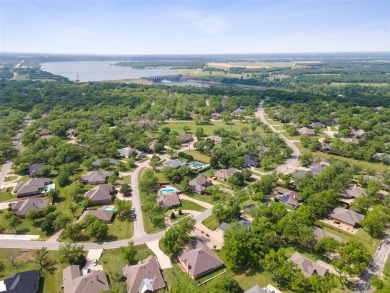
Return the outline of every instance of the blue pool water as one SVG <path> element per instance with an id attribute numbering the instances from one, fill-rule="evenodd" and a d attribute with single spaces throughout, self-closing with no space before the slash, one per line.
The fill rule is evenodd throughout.
<path id="1" fill-rule="evenodd" d="M 164 188 L 166 189 L 162 189 L 161 188 L 160 193 L 165 194 L 169 193 L 176 192 L 176 189 L 172 188 Z"/>
<path id="2" fill-rule="evenodd" d="M 190 165 L 195 168 L 200 168 L 204 166 L 205 165 L 199 162 L 191 162 Z"/>
<path id="3" fill-rule="evenodd" d="M 103 207 L 104 210 L 112 211 L 116 211 L 116 208 L 108 206 Z"/>
<path id="4" fill-rule="evenodd" d="M 126 148 L 122 148 L 118 150 L 120 153 L 121 153 L 125 152 Z"/>

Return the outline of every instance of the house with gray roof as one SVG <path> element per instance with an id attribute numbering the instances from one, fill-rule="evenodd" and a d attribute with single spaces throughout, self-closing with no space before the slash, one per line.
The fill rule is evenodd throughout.
<path id="1" fill-rule="evenodd" d="M 89 273 L 83 275 L 78 265 L 70 265 L 63 270 L 63 287 L 64 293 L 99 293 L 104 292 L 109 290 L 109 285 L 106 274 L 103 270 L 93 270 Z"/>
<path id="2" fill-rule="evenodd" d="M 348 242 L 346 239 L 334 234 L 323 229 L 318 227 L 315 227 L 314 230 L 314 235 L 316 240 L 318 241 L 326 237 L 328 237 L 332 238 L 337 241 L 345 243 Z"/>
<path id="3" fill-rule="evenodd" d="M 273 190 L 273 195 L 281 202 L 287 205 L 295 208 L 299 206 L 301 198 L 299 197 L 297 192 L 281 187 L 275 187 Z"/>
<path id="4" fill-rule="evenodd" d="M 365 216 L 353 210 L 347 209 L 340 207 L 336 207 L 333 211 L 330 216 L 330 217 L 335 223 L 340 222 L 346 225 L 350 226 L 354 228 L 358 228 L 360 223 L 360 222 L 364 220 Z"/>
<path id="5" fill-rule="evenodd" d="M 35 178 L 40 176 L 40 170 L 42 166 L 43 168 L 44 164 L 34 164 L 29 167 L 29 173 L 30 177 L 31 177 Z"/>
<path id="6" fill-rule="evenodd" d="M 213 271 L 223 266 L 223 263 L 218 256 L 211 251 L 203 242 L 197 239 L 190 241 L 185 249 L 178 254 L 178 259 L 180 263 L 182 268 L 193 278 L 197 278 Z"/>
<path id="7" fill-rule="evenodd" d="M 304 178 L 308 172 L 309 173 L 312 175 L 313 178 L 313 173 L 309 171 L 301 170 L 299 170 L 294 172 L 291 175 L 292 178 Z"/>
<path id="8" fill-rule="evenodd" d="M 39 291 L 40 275 L 37 270 L 29 270 L 31 271 L 18 272 L 9 276 L 5 279 L 0 282 L 0 293 L 35 293 Z"/>
<path id="9" fill-rule="evenodd" d="M 316 175 L 317 175 L 323 172 L 327 167 L 326 165 L 318 163 L 311 163 L 309 166 L 311 172 L 315 174 Z"/>
<path id="10" fill-rule="evenodd" d="M 248 167 L 258 167 L 259 165 L 258 155 L 254 154 L 245 154 L 244 157 L 245 165 Z"/>
<path id="11" fill-rule="evenodd" d="M 88 210 L 84 211 L 82 215 L 80 216 L 79 221 L 82 221 L 86 216 L 91 215 L 92 215 L 101 220 L 107 223 L 110 223 L 112 220 L 114 215 L 113 211 L 109 210 L 99 209 L 97 210 Z"/>
<path id="12" fill-rule="evenodd" d="M 99 184 L 105 184 L 107 181 L 108 177 L 112 176 L 114 172 L 110 171 L 90 171 L 85 175 L 81 176 L 81 181 L 86 184 L 96 185 Z"/>
<path id="13" fill-rule="evenodd" d="M 201 175 L 199 175 L 199 176 L 189 182 L 189 189 L 193 192 L 195 192 L 199 194 L 203 194 L 206 188 L 213 185 L 211 181 L 206 178 L 205 176 Z"/>
<path id="14" fill-rule="evenodd" d="M 168 167 L 172 167 L 176 169 L 183 166 L 187 165 L 187 163 L 179 159 L 174 159 L 163 163 L 164 166 Z"/>
<path id="15" fill-rule="evenodd" d="M 317 128 L 315 127 L 321 128 L 325 128 L 326 126 L 326 125 L 320 122 L 314 122 L 309 125 L 311 128 Z"/>
<path id="16" fill-rule="evenodd" d="M 300 270 L 301 270 L 305 277 L 309 277 L 313 275 L 314 274 L 316 274 L 322 277 L 324 276 L 328 273 L 328 269 L 324 267 L 309 259 L 303 255 L 297 252 L 295 252 L 289 260 L 296 264 Z"/>
<path id="17" fill-rule="evenodd" d="M 230 177 L 234 175 L 235 173 L 239 172 L 239 170 L 235 168 L 230 168 L 228 169 L 223 169 L 219 170 L 215 173 L 215 177 L 221 180 L 225 181 Z"/>
<path id="18" fill-rule="evenodd" d="M 184 143 L 192 142 L 193 140 L 193 136 L 189 134 L 185 134 L 181 135 L 178 135 L 175 137 Z"/>
<path id="19" fill-rule="evenodd" d="M 231 225 L 229 223 L 223 222 L 215 229 L 221 230 L 219 231 L 225 232 L 225 230 L 229 228 Z"/>
<path id="20" fill-rule="evenodd" d="M 143 152 L 133 148 L 127 147 L 126 147 L 118 150 L 118 151 L 122 157 L 123 155 L 126 158 L 131 158 L 133 157 L 138 159 L 143 157 L 146 156 L 146 153 Z"/>
<path id="21" fill-rule="evenodd" d="M 364 136 L 366 133 L 364 130 L 360 129 L 361 130 L 352 131 L 352 135 L 356 138 L 358 139 Z"/>
<path id="22" fill-rule="evenodd" d="M 115 188 L 111 185 L 101 185 L 94 187 L 85 193 L 84 197 L 89 199 L 92 203 L 96 205 L 111 204 L 113 201 L 113 197 L 115 190 Z"/>
<path id="23" fill-rule="evenodd" d="M 92 163 L 93 168 L 94 167 L 95 168 L 99 168 L 101 167 L 101 163 L 102 159 L 98 159 L 96 160 Z M 114 159 L 109 159 L 109 165 L 117 165 L 118 163 L 118 161 Z"/>
<path id="24" fill-rule="evenodd" d="M 315 131 L 312 129 L 310 129 L 306 127 L 302 127 L 302 128 L 297 129 L 297 131 L 299 134 L 300 135 L 314 136 L 315 135 Z"/>
<path id="25" fill-rule="evenodd" d="M 345 189 L 341 192 L 341 196 L 344 198 L 356 198 L 361 197 L 366 195 L 366 190 L 363 188 L 356 185 L 352 185 L 354 186 L 351 186 L 346 189 Z"/>
<path id="26" fill-rule="evenodd" d="M 40 194 L 44 191 L 45 186 L 46 186 L 52 183 L 51 179 L 49 178 L 33 178 L 26 181 L 22 181 L 17 184 L 14 189 L 14 193 L 16 193 L 18 198 L 23 197 Z"/>
<path id="27" fill-rule="evenodd" d="M 27 213 L 31 210 L 39 211 L 45 208 L 48 204 L 47 200 L 37 197 L 31 197 L 27 199 L 15 202 L 16 203 L 11 204 L 11 208 L 17 216 L 24 218 L 26 217 Z"/>
<path id="28" fill-rule="evenodd" d="M 123 268 L 122 272 L 126 279 L 127 293 L 155 292 L 166 287 L 165 282 L 161 273 L 161 268 L 157 260 L 154 256 L 149 256 L 147 259 L 140 261 L 135 265 L 128 265 Z"/>
<path id="29" fill-rule="evenodd" d="M 268 293 L 267 291 L 262 288 L 258 285 L 256 285 L 251 288 L 245 291 L 244 293 Z"/>
<path id="30" fill-rule="evenodd" d="M 173 192 L 163 193 L 160 192 L 158 193 L 157 202 L 160 207 L 160 208 L 165 209 L 174 207 L 179 206 L 181 205 L 180 200 L 178 196 L 176 191 L 171 191 Z"/>

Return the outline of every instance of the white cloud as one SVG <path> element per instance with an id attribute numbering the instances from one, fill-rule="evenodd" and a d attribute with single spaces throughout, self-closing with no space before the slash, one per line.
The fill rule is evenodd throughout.
<path id="1" fill-rule="evenodd" d="M 199 11 L 191 10 L 183 10 L 174 14 L 174 16 L 180 19 L 188 22 L 188 24 L 196 28 L 205 33 L 213 34 L 218 33 L 224 31 L 226 27 L 227 29 L 228 23 L 225 18 L 221 15 L 214 13 L 207 13 Z"/>

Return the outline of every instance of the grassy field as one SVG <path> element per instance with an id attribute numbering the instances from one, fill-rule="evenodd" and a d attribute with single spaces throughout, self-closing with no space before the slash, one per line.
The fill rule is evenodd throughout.
<path id="1" fill-rule="evenodd" d="M 192 156 L 193 156 L 194 160 L 197 161 L 204 163 L 209 163 L 210 161 L 210 156 L 208 156 L 199 152 L 200 151 L 192 150 L 191 151 L 187 151 L 183 152 L 186 153 Z"/>
<path id="2" fill-rule="evenodd" d="M 206 210 L 205 208 L 191 201 L 187 200 L 182 200 L 182 199 L 180 200 L 181 204 L 181 209 L 184 210 L 189 210 L 198 211 L 202 212 Z"/>
<path id="3" fill-rule="evenodd" d="M 163 270 L 163 276 L 169 290 L 170 290 L 179 284 L 185 283 L 190 284 L 192 284 L 195 288 L 196 284 L 196 281 L 190 277 L 187 273 L 183 272 L 180 268 L 176 263 L 174 263 L 172 268 L 166 269 Z"/>
<path id="4" fill-rule="evenodd" d="M 13 181 L 18 178 L 18 176 L 12 175 L 7 177 L 6 177 L 4 181 L 4 182 L 8 182 Z"/>
<path id="5" fill-rule="evenodd" d="M 219 225 L 220 224 L 218 220 L 217 219 L 213 213 L 211 216 L 207 218 L 202 222 L 205 226 L 211 230 L 215 230 Z"/>
<path id="6" fill-rule="evenodd" d="M 336 82 L 332 82 L 331 81 L 330 86 L 337 87 L 351 85 L 369 86 L 376 87 L 385 87 L 390 85 L 387 83 L 344 83 Z"/>
<path id="7" fill-rule="evenodd" d="M 119 239 L 123 239 L 130 238 L 133 236 L 133 222 L 126 221 L 122 221 L 117 217 L 116 217 L 113 223 L 108 225 L 108 235 L 112 235 L 112 237 L 119 240 Z"/>
<path id="8" fill-rule="evenodd" d="M 16 195 L 11 193 L 12 188 L 8 188 L 7 191 L 3 192 L 0 192 L 0 202 L 3 202 L 16 199 Z"/>
<path id="9" fill-rule="evenodd" d="M 39 269 L 39 266 L 34 262 L 35 256 L 35 250 L 30 250 L 27 252 L 22 252 L 18 249 L 0 249 L 0 261 L 2 261 L 6 268 L 0 273 L 0 279 L 4 278 L 19 271 L 23 271 L 35 269 Z M 41 284 L 38 293 L 61 293 L 64 291 L 60 288 L 63 282 L 62 273 L 63 270 L 68 264 L 57 263 L 53 268 L 55 269 L 52 272 L 44 271 L 41 280 Z M 17 263 L 21 266 L 17 269 L 13 267 L 8 259 L 8 255 L 17 255 Z M 50 251 L 49 258 L 53 261 L 58 261 L 59 255 L 58 251 Z"/>
<path id="10" fill-rule="evenodd" d="M 316 225 L 328 231 L 346 239 L 350 241 L 351 240 L 357 240 L 363 243 L 369 251 L 369 252 L 372 256 L 376 250 L 377 247 L 381 241 L 381 239 L 374 239 L 365 231 L 361 228 L 358 231 L 355 235 L 345 232 L 344 231 L 337 228 L 329 225 L 320 221 L 316 221 Z"/>

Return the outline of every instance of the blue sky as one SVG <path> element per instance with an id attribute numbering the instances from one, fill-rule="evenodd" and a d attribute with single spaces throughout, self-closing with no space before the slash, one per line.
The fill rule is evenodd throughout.
<path id="1" fill-rule="evenodd" d="M 253 0 L 215 0 L 203 1 L 167 0 L 163 1 L 145 0 L 107 0 L 103 1 L 49 0 L 0 0 L 0 52 L 71 53 L 96 54 L 188 54 L 229 53 L 280 53 L 390 51 L 390 0 L 330 0 L 326 1 L 308 0 L 271 1 Z"/>

